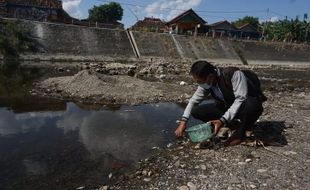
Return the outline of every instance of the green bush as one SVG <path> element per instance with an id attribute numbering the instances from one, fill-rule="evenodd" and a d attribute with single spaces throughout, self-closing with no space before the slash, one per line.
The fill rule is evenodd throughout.
<path id="1" fill-rule="evenodd" d="M 4 57 L 5 58 L 17 58 L 20 53 L 32 48 L 32 43 L 28 31 L 23 27 L 19 21 L 4 21 L 0 22 L 0 52 Z"/>

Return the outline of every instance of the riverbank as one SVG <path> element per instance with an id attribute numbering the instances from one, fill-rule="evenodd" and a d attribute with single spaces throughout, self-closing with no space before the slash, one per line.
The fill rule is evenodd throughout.
<path id="1" fill-rule="evenodd" d="M 282 146 L 251 147 L 242 145 L 222 148 L 218 150 L 198 149 L 195 144 L 188 142 L 180 144 L 175 144 L 164 149 L 155 151 L 153 155 L 137 164 L 137 169 L 129 173 L 113 179 L 109 189 L 218 189 L 309 189 L 309 174 L 310 154 L 309 145 L 310 101 L 309 90 L 303 92 L 299 91 L 271 93 L 267 93 L 269 100 L 264 104 L 265 110 L 263 115 L 261 116 L 260 123 L 268 128 L 278 128 L 285 137 L 289 144 Z"/>
<path id="2" fill-rule="evenodd" d="M 268 98 L 264 105 L 265 110 L 260 119 L 260 124 L 268 135 L 274 132 L 281 135 L 287 143 L 286 145 L 274 144 L 279 146 L 254 147 L 246 146 L 225 147 L 217 150 L 197 149 L 196 145 L 187 141 L 167 145 L 167 148 L 154 147 L 153 154 L 148 158 L 140 161 L 131 171 L 124 174 L 110 176 L 110 181 L 101 188 L 118 189 L 244 189 L 309 189 L 309 161 L 310 151 L 309 147 L 310 101 L 310 79 L 308 74 L 310 70 L 309 65 L 270 65 L 236 65 L 241 68 L 251 69 L 258 73 L 262 81 L 262 85 Z M 160 62 L 142 65 L 112 63 L 92 64 L 82 63 L 78 66 L 81 70 L 75 75 L 48 79 L 38 82 L 32 93 L 78 101 L 101 104 L 135 104 L 161 102 L 175 102 L 186 103 L 196 88 L 188 74 L 190 63 L 179 64 L 172 62 Z M 221 67 L 236 64 L 220 64 Z M 272 134 L 269 140 L 273 140 Z"/>
<path id="3" fill-rule="evenodd" d="M 48 78 L 35 84 L 36 88 L 31 91 L 33 94 L 86 103 L 105 104 L 135 104 L 165 102 L 172 102 L 187 103 L 193 92 L 195 91 L 196 87 L 188 73 L 192 62 L 180 62 L 176 61 L 156 60 L 158 61 L 134 62 L 125 63 L 112 61 L 94 63 L 84 62 L 82 63 L 44 64 L 45 66 L 54 67 L 54 71 L 66 76 Z M 278 64 L 259 64 L 243 65 L 239 64 L 233 60 L 221 60 L 214 64 L 221 67 L 236 66 L 245 69 L 253 70 L 259 74 L 263 83 L 266 83 L 266 88 L 274 88 L 273 85 L 268 84 L 270 80 L 275 80 L 279 83 L 283 83 L 283 80 L 288 80 L 289 85 L 301 85 L 296 83 L 295 79 L 290 77 L 292 71 L 294 76 L 300 74 L 300 78 L 307 83 L 307 78 L 303 78 L 304 73 L 309 71 L 309 66 L 305 62 L 304 64 L 284 63 L 284 65 Z M 277 73 L 273 72 L 280 71 Z"/>

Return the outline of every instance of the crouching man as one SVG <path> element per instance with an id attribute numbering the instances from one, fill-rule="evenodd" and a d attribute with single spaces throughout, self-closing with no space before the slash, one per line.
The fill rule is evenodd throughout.
<path id="1" fill-rule="evenodd" d="M 222 68 L 218 68 L 206 61 L 197 61 L 192 66 L 190 72 L 194 81 L 198 84 L 198 88 L 188 103 L 178 127 L 175 131 L 177 137 L 183 136 L 186 127 L 186 123 L 189 119 L 191 114 L 195 118 L 206 122 L 210 121 L 214 126 L 214 133 L 217 134 L 222 126 L 229 123 L 235 119 L 239 119 L 241 122 L 239 126 L 227 141 L 229 145 L 234 145 L 239 144 L 244 140 L 246 131 L 253 129 L 255 123 L 262 113 L 263 109 L 262 103 L 267 100 L 267 99 L 262 92 L 259 79 L 255 73 L 249 70 L 241 70 L 238 68 L 232 67 Z M 201 102 L 206 99 L 209 93 L 215 100 L 215 103 L 204 104 L 200 105 Z"/>

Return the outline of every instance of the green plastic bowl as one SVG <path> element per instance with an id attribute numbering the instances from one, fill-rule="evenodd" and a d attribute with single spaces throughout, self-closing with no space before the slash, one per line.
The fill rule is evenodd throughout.
<path id="1" fill-rule="evenodd" d="M 188 134 L 192 142 L 201 142 L 207 140 L 212 137 L 212 128 L 210 123 L 208 122 L 206 123 L 193 126 L 188 129 L 186 129 L 186 131 Z"/>

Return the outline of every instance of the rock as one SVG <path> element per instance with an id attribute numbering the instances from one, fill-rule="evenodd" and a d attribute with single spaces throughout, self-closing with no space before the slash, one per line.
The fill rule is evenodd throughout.
<path id="1" fill-rule="evenodd" d="M 256 186 L 252 184 L 250 185 L 249 185 L 252 189 L 256 188 Z"/>
<path id="2" fill-rule="evenodd" d="M 151 180 L 151 178 L 144 178 L 143 181 L 148 182 L 152 181 Z"/>
<path id="3" fill-rule="evenodd" d="M 171 143 L 170 142 L 167 146 L 167 148 L 169 148 L 174 145 Z"/>
<path id="4" fill-rule="evenodd" d="M 167 76 L 163 74 L 158 77 L 161 79 L 165 79 Z"/>
<path id="5" fill-rule="evenodd" d="M 181 190 L 188 190 L 190 189 L 186 186 L 182 186 L 177 189 Z"/>
<path id="6" fill-rule="evenodd" d="M 287 151 L 283 152 L 285 155 L 297 155 L 297 152 L 291 151 Z"/>
<path id="7" fill-rule="evenodd" d="M 147 175 L 150 177 L 152 175 L 152 171 L 149 171 Z"/>
<path id="8" fill-rule="evenodd" d="M 142 173 L 142 175 L 146 176 L 148 173 L 148 171 L 147 170 L 143 170 Z"/>
<path id="9" fill-rule="evenodd" d="M 267 172 L 267 169 L 258 169 L 257 172 L 262 173 Z"/>
<path id="10" fill-rule="evenodd" d="M 202 165 L 199 167 L 203 170 L 206 170 L 207 169 L 206 165 Z"/>
<path id="11" fill-rule="evenodd" d="M 199 143 L 195 145 L 194 149 L 200 149 L 200 143 Z"/>
<path id="12" fill-rule="evenodd" d="M 189 188 L 189 190 L 197 190 L 197 189 L 196 185 L 191 182 L 188 182 L 187 185 Z"/>
<path id="13" fill-rule="evenodd" d="M 187 83 L 183 81 L 182 82 L 181 80 L 180 85 L 183 86 L 187 85 Z"/>
<path id="14" fill-rule="evenodd" d="M 108 186 L 103 186 L 98 189 L 99 190 L 108 190 Z"/>
<path id="15" fill-rule="evenodd" d="M 108 176 L 110 180 L 111 179 L 113 175 L 111 172 Z"/>
<path id="16" fill-rule="evenodd" d="M 244 161 L 247 163 L 252 162 L 252 159 L 249 159 L 249 158 Z"/>
<path id="17" fill-rule="evenodd" d="M 82 69 L 87 70 L 91 69 L 90 68 L 89 66 L 83 66 Z"/>
<path id="18" fill-rule="evenodd" d="M 85 188 L 86 187 L 82 186 L 75 189 L 80 190 L 81 190 Z"/>
<path id="19" fill-rule="evenodd" d="M 174 166 L 178 168 L 180 165 L 180 161 L 179 160 L 175 162 Z"/>
<path id="20" fill-rule="evenodd" d="M 241 182 L 240 181 L 238 177 L 234 176 L 232 176 L 229 181 L 229 183 L 233 184 L 237 184 Z"/>

